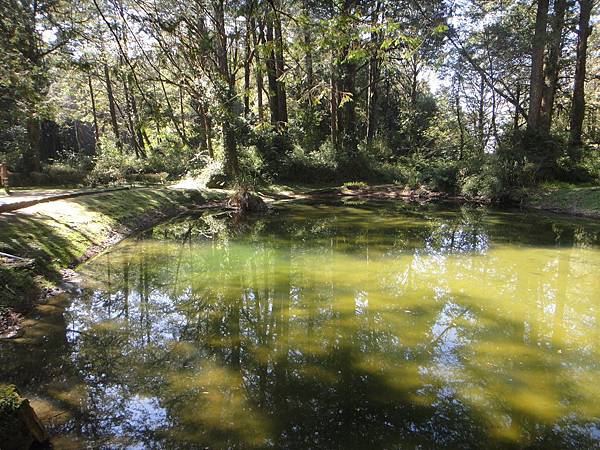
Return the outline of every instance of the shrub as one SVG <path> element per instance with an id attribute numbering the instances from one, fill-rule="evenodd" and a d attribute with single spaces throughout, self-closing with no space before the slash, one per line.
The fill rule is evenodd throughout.
<path id="1" fill-rule="evenodd" d="M 88 175 L 86 181 L 91 185 L 121 183 L 131 179 L 137 174 L 143 173 L 145 168 L 145 161 L 137 158 L 133 155 L 129 148 L 125 147 L 121 150 L 116 147 L 110 140 L 103 140 L 101 148 L 95 160 L 95 166 Z"/>
<path id="2" fill-rule="evenodd" d="M 42 172 L 47 178 L 47 183 L 51 185 L 74 185 L 83 183 L 87 173 L 81 168 L 70 165 L 66 163 L 61 163 L 55 162 L 55 163 L 43 166 Z"/>
<path id="3" fill-rule="evenodd" d="M 484 198 L 492 200 L 501 199 L 503 192 L 503 186 L 500 180 L 490 165 L 486 165 L 481 173 L 475 173 L 467 176 L 463 179 L 461 189 L 461 194 L 468 198 Z"/>

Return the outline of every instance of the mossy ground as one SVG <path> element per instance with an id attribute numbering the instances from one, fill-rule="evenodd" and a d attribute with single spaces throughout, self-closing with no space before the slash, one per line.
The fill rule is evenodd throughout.
<path id="1" fill-rule="evenodd" d="M 595 218 L 600 218 L 600 186 L 580 186 L 559 184 L 561 185 L 548 185 L 537 191 L 532 194 L 527 202 L 527 205 L 537 209 L 541 209 L 556 212 Z"/>
<path id="2" fill-rule="evenodd" d="M 44 288 L 50 287 L 61 279 L 60 270 L 85 259 L 93 248 L 97 250 L 118 237 L 162 220 L 182 210 L 184 206 L 204 202 L 208 196 L 197 191 L 185 191 L 162 188 L 142 188 L 105 193 L 36 205 L 29 208 L 0 216 L 0 252 L 31 260 L 31 264 L 20 264 L 6 258 L 0 266 L 0 313 L 9 309 L 26 310 Z"/>

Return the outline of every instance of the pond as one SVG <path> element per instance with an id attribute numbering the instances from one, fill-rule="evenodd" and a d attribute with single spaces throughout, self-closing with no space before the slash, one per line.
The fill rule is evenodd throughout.
<path id="1" fill-rule="evenodd" d="M 57 448 L 405 448 L 599 448 L 600 442 L 600 223 L 525 212 L 495 211 L 481 208 L 368 201 L 324 204 L 298 203 L 281 204 L 266 216 L 245 219 L 217 212 L 177 219 L 126 241 L 80 268 L 82 285 L 75 294 L 40 307 L 38 319 L 23 338 L 0 346 L 0 381 L 17 383 L 51 427 Z"/>

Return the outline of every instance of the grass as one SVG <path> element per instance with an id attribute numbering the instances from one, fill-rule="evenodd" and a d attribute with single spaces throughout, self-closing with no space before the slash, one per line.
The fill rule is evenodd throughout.
<path id="1" fill-rule="evenodd" d="M 100 194 L 41 204 L 10 214 L 0 215 L 0 251 L 29 260 L 31 264 L 22 264 L 20 260 L 5 259 L 0 266 L 0 311 L 9 309 L 26 310 L 44 289 L 55 286 L 61 279 L 61 270 L 85 259 L 95 250 L 99 250 L 118 237 L 165 219 L 183 209 L 183 205 L 205 202 L 207 198 L 196 191 L 186 191 L 163 188 L 141 188 Z M 210 194 L 213 201 L 216 194 Z"/>
<path id="2" fill-rule="evenodd" d="M 557 212 L 589 217 L 600 218 L 600 186 L 583 185 L 575 185 L 563 183 L 560 184 L 554 183 L 550 185 L 546 184 L 539 190 L 533 194 L 527 205 L 538 209 L 542 209 Z"/>

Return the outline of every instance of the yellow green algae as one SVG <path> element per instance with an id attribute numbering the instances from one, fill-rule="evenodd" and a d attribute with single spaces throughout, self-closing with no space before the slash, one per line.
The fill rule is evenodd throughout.
<path id="1" fill-rule="evenodd" d="M 600 444 L 600 358 L 597 347 L 600 337 L 600 224 L 554 216 L 471 208 L 416 206 L 387 202 L 366 202 L 362 204 L 288 204 L 261 218 L 243 218 L 215 212 L 172 221 L 130 239 L 81 267 L 82 291 L 39 310 L 41 321 L 4 349 L 0 381 L 18 384 L 45 414 L 60 445 L 156 448 L 564 448 L 593 448 Z"/>
<path id="2" fill-rule="evenodd" d="M 13 212 L 0 215 L 0 252 L 15 256 L 21 259 L 6 259 L 0 266 L 0 282 L 3 288 L 0 294 L 0 307 L 25 308 L 35 299 L 40 287 L 56 283 L 60 278 L 59 270 L 66 267 L 83 258 L 90 249 L 101 247 L 120 234 L 126 234 L 141 226 L 157 222 L 182 209 L 183 205 L 195 203 L 189 192 L 167 189 L 145 188 L 118 191 L 40 204 Z M 23 259 L 30 260 L 30 264 L 22 263 Z"/>

